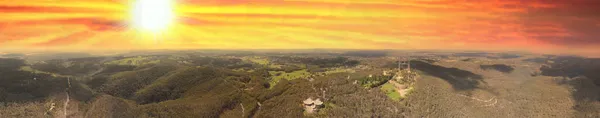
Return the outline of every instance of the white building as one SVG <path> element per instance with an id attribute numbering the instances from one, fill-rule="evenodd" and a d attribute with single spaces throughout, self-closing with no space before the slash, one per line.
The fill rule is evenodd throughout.
<path id="1" fill-rule="evenodd" d="M 303 106 L 305 107 L 305 111 L 308 113 L 313 113 L 318 112 L 319 109 L 323 107 L 323 102 L 318 98 L 313 100 L 312 98 L 309 98 L 303 101 Z"/>

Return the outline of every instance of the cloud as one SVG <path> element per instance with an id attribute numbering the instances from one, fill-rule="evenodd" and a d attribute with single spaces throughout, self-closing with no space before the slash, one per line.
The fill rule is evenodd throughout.
<path id="1" fill-rule="evenodd" d="M 98 48 L 115 48 L 122 47 L 142 49 L 155 47 L 166 48 L 286 48 L 346 48 L 369 49 L 422 49 L 525 50 L 537 51 L 552 50 L 573 50 L 569 53 L 591 52 L 587 50 L 599 50 L 600 42 L 596 37 L 600 37 L 600 14 L 595 13 L 600 10 L 597 6 L 600 2 L 595 0 L 506 0 L 486 1 L 472 0 L 371 0 L 367 1 L 347 0 L 290 0 L 286 1 L 276 0 L 178 0 L 176 9 L 178 17 L 177 22 L 159 38 L 149 38 L 146 33 L 135 33 L 135 28 L 127 25 L 129 17 L 129 3 L 116 0 L 96 0 L 86 1 L 64 0 L 49 2 L 42 0 L 34 0 L 26 2 L 13 2 L 1 1 L 0 10 L 0 20 L 0 46 L 14 46 L 26 48 L 30 46 L 42 46 L 84 48 L 93 45 L 107 45 Z M 161 44 L 156 46 L 155 39 L 159 39 Z"/>
<path id="2" fill-rule="evenodd" d="M 94 18 L 71 18 L 67 19 L 61 19 L 41 20 L 31 20 L 15 22 L 11 22 L 11 24 L 26 25 L 77 25 L 81 25 L 85 26 L 91 30 L 96 31 L 117 30 L 123 30 L 126 26 L 126 24 L 121 21 L 106 20 Z"/>
<path id="3" fill-rule="evenodd" d="M 0 6 L 0 12 L 22 13 L 100 13 L 109 11 L 110 10 L 96 9 L 78 9 L 62 7 L 50 6 Z"/>
<path id="4" fill-rule="evenodd" d="M 70 34 L 66 36 L 56 38 L 45 42 L 34 44 L 34 46 L 51 46 L 49 47 L 58 46 L 68 46 L 79 43 L 84 41 L 88 38 L 95 35 L 96 34 L 90 31 L 84 31 L 82 32 L 78 32 Z"/>
<path id="5" fill-rule="evenodd" d="M 600 27 L 595 25 L 600 19 L 600 14 L 596 14 L 600 9 L 597 5 L 599 5 L 600 1 L 592 0 L 571 0 L 567 1 L 564 0 L 560 1 L 546 1 L 545 4 L 553 4 L 555 7 L 533 9 L 528 14 L 522 14 L 523 24 L 526 29 L 525 31 L 529 34 L 531 38 L 554 45 L 577 46 L 581 46 L 600 45 L 600 32 Z"/>

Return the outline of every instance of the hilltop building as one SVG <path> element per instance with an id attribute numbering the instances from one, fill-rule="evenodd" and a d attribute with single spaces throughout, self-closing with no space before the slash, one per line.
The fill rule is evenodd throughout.
<path id="1" fill-rule="evenodd" d="M 303 105 L 305 108 L 305 112 L 308 113 L 313 113 L 318 112 L 319 109 L 323 107 L 323 102 L 318 98 L 313 100 L 312 98 L 309 98 L 303 101 Z"/>

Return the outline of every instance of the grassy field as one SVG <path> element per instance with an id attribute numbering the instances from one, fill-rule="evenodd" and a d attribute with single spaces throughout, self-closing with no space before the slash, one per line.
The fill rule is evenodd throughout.
<path id="1" fill-rule="evenodd" d="M 264 58 L 254 57 L 245 57 L 241 59 L 256 63 L 263 65 L 265 65 L 269 64 L 269 60 Z"/>
<path id="2" fill-rule="evenodd" d="M 264 65 L 269 68 L 281 68 L 283 65 L 276 64 L 270 63 L 269 59 L 258 57 L 245 57 L 241 59 L 254 63 L 256 63 L 262 65 Z"/>
<path id="3" fill-rule="evenodd" d="M 281 68 L 282 66 L 283 65 L 273 64 L 269 64 L 268 67 L 271 68 Z"/>
<path id="4" fill-rule="evenodd" d="M 292 80 L 300 78 L 305 78 L 310 76 L 310 73 L 305 69 L 302 70 L 296 71 L 289 73 L 283 72 L 285 71 L 269 71 L 269 72 L 272 76 L 272 78 L 270 82 L 269 82 L 272 88 L 275 85 L 282 79 Z"/>
<path id="5" fill-rule="evenodd" d="M 351 69 L 350 69 L 334 68 L 336 69 L 325 71 L 327 72 L 323 72 L 321 73 L 328 74 L 341 73 L 348 72 L 352 73 L 355 71 Z"/>
<path id="6" fill-rule="evenodd" d="M 39 73 L 48 74 L 54 77 L 62 76 L 64 75 L 61 75 L 54 73 L 47 72 L 34 69 L 29 66 L 23 66 L 19 69 L 22 71 L 26 71 L 28 72 Z"/>
<path id="7" fill-rule="evenodd" d="M 396 91 L 394 85 L 388 82 L 383 85 L 382 84 L 381 90 L 384 91 L 387 96 L 393 100 L 398 101 L 402 98 L 401 97 L 400 93 Z"/>

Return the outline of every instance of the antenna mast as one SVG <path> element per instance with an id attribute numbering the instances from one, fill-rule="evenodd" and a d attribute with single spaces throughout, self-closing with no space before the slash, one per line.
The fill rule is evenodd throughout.
<path id="1" fill-rule="evenodd" d="M 409 73 L 411 70 L 411 64 L 410 63 L 411 59 L 409 58 L 407 62 L 408 63 L 407 68 Z"/>

